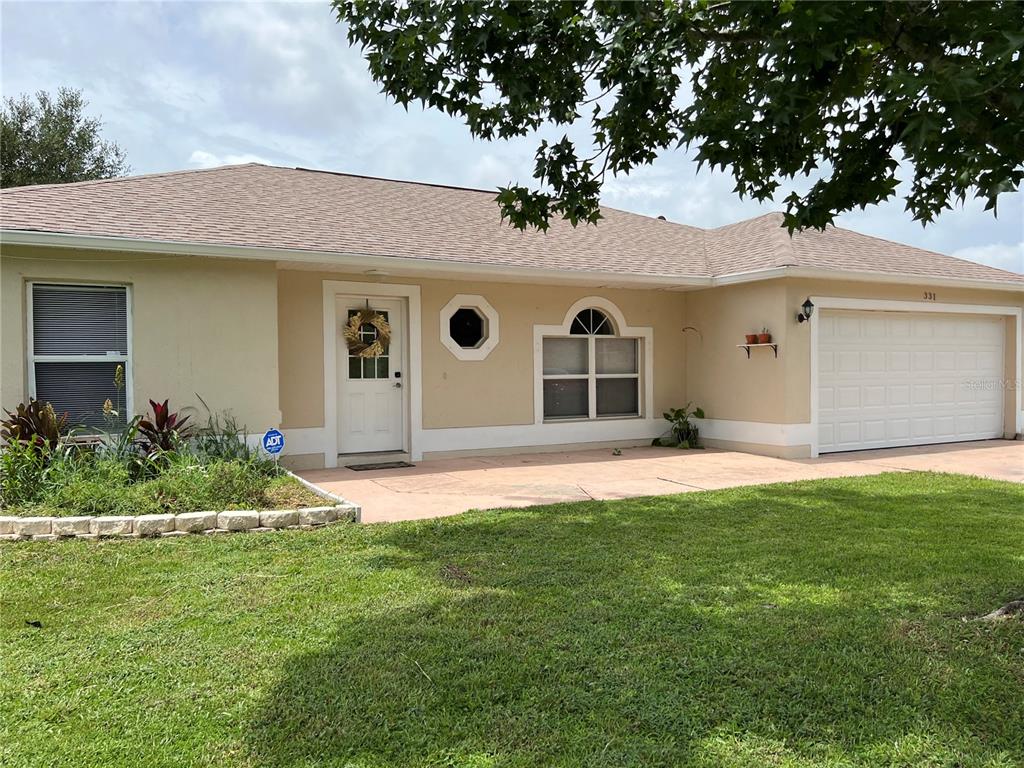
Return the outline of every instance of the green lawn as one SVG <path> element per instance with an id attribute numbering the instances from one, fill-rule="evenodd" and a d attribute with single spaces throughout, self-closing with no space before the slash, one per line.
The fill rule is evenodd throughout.
<path id="1" fill-rule="evenodd" d="M 1024 594 L 1024 486 L 945 475 L 893 474 L 871 477 L 464 515 L 440 521 L 168 540 L 7 544 L 0 546 L 0 766 L 766 766 L 1019 766 L 1024 764 L 1024 620 L 965 621 Z"/>

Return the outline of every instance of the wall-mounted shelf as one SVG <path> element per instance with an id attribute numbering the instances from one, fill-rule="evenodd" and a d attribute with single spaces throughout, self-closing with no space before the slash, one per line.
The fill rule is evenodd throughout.
<path id="1" fill-rule="evenodd" d="M 744 344 L 738 344 L 737 347 L 745 350 L 749 360 L 750 357 L 750 350 L 754 348 L 771 347 L 777 359 L 778 353 L 778 344 L 773 342 L 772 343 Z"/>

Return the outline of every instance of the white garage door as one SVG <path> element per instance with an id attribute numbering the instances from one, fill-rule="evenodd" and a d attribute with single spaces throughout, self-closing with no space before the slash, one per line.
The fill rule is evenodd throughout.
<path id="1" fill-rule="evenodd" d="M 829 452 L 1002 437 L 1003 429 L 1003 393 L 998 384 L 1003 377 L 1004 320 L 979 316 L 824 310 L 818 318 L 818 402 L 819 452 Z"/>

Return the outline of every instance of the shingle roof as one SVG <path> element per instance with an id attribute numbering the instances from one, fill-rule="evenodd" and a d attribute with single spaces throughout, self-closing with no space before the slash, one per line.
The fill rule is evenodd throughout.
<path id="1" fill-rule="evenodd" d="M 573 228 L 566 221 L 553 221 L 548 233 L 514 230 L 501 221 L 494 192 L 256 164 L 248 164 L 79 183 L 0 189 L 0 225 L 2 229 L 151 240 L 409 258 L 465 264 L 685 278 L 711 277 L 788 265 L 1015 282 L 1024 282 L 1023 276 L 835 228 L 796 234 L 792 240 L 780 226 L 782 214 L 772 214 L 710 231 L 605 207 L 599 225 Z"/>

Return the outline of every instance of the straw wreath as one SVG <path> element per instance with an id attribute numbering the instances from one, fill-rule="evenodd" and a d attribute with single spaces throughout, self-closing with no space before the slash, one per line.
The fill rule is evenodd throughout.
<path id="1" fill-rule="evenodd" d="M 368 308 L 359 311 L 351 317 L 344 329 L 343 334 L 350 352 L 355 355 L 366 358 L 374 358 L 383 354 L 391 339 L 391 328 L 385 317 L 378 311 Z M 377 338 L 371 343 L 367 344 L 361 337 L 361 329 L 364 324 L 369 324 L 377 330 Z"/>

